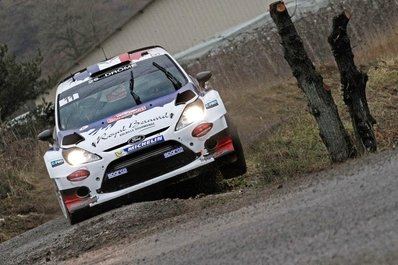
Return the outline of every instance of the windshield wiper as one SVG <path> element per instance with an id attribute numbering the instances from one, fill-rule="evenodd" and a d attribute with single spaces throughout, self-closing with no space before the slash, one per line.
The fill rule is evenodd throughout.
<path id="1" fill-rule="evenodd" d="M 182 85 L 180 81 L 173 75 L 163 67 L 158 64 L 155 62 L 152 63 L 152 64 L 166 75 L 166 76 L 172 83 L 175 89 L 177 90 L 182 87 Z"/>
<path id="2" fill-rule="evenodd" d="M 134 99 L 137 105 L 142 104 L 142 103 L 139 96 L 134 92 L 134 76 L 133 71 L 131 71 L 130 86 L 130 92 Z"/>

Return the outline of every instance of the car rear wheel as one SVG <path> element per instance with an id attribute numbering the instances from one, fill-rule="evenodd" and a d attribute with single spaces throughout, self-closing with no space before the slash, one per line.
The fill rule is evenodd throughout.
<path id="1" fill-rule="evenodd" d="M 247 169 L 245 158 L 242 145 L 239 137 L 237 129 L 228 116 L 226 116 L 226 119 L 228 126 L 229 133 L 231 134 L 235 151 L 236 159 L 235 161 L 229 164 L 220 167 L 220 171 L 224 178 L 227 179 L 233 178 L 242 175 L 246 173 Z"/>

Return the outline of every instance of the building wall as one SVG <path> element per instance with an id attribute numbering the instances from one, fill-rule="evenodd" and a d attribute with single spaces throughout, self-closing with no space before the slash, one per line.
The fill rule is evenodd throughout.
<path id="1" fill-rule="evenodd" d="M 259 16 L 268 10 L 268 5 L 272 0 L 251 0 L 247 1 L 237 0 L 155 0 L 140 13 L 131 19 L 126 25 L 115 32 L 112 36 L 102 43 L 84 58 L 75 65 L 68 73 L 77 71 L 88 66 L 104 59 L 103 48 L 108 58 L 132 50 L 145 46 L 156 45 L 161 45 L 173 54 L 180 52 L 204 41 L 228 29 Z M 54 89 L 46 98 L 47 101 L 54 101 L 55 93 Z"/>

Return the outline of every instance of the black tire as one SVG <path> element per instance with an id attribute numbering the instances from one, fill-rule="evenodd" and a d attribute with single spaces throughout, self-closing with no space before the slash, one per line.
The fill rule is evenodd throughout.
<path id="1" fill-rule="evenodd" d="M 226 116 L 226 119 L 228 126 L 229 133 L 231 134 L 235 151 L 236 159 L 235 161 L 229 164 L 220 167 L 220 171 L 222 175 L 225 179 L 228 179 L 240 176 L 246 173 L 247 171 L 246 161 L 245 158 L 242 145 L 239 137 L 237 129 L 228 116 Z"/>
<path id="2" fill-rule="evenodd" d="M 220 186 L 218 179 L 218 178 L 222 179 L 218 176 L 218 172 L 217 170 L 213 170 L 201 174 L 198 176 L 192 179 L 192 183 L 194 187 L 193 189 L 194 193 L 199 194 L 212 194 L 218 192 L 219 192 L 223 189 Z"/>
<path id="3" fill-rule="evenodd" d="M 71 226 L 78 223 L 86 219 L 87 219 L 86 214 L 85 215 L 84 210 L 80 210 L 72 213 L 69 213 L 69 217 L 68 220 Z"/>

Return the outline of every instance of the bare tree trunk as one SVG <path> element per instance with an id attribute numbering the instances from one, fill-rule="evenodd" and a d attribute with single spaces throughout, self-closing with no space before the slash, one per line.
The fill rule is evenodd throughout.
<path id="1" fill-rule="evenodd" d="M 359 71 L 355 65 L 354 61 L 354 57 L 351 46 L 349 37 L 347 33 L 347 26 L 351 15 L 347 12 L 345 12 L 333 18 L 333 30 L 328 39 L 330 45 L 341 75 L 341 82 L 343 93 L 344 102 L 348 107 L 352 122 L 358 144 L 356 145 L 362 154 L 364 149 L 371 152 L 375 152 L 377 149 L 377 145 L 373 129 L 373 126 L 377 121 L 371 116 L 366 97 L 366 85 L 368 78 L 367 74 Z"/>
<path id="2" fill-rule="evenodd" d="M 282 45 L 284 49 L 285 58 L 292 69 L 293 74 L 296 78 L 299 86 L 305 94 L 307 98 L 310 111 L 317 121 L 321 137 L 330 155 L 332 161 L 337 162 L 344 161 L 355 155 L 356 151 L 350 140 L 349 136 L 344 127 L 340 119 L 336 105 L 330 92 L 325 86 L 321 76 L 315 69 L 304 48 L 302 40 L 298 34 L 286 9 L 286 7 L 282 1 L 278 1 L 270 5 L 270 14 L 277 27 L 282 40 Z"/>

